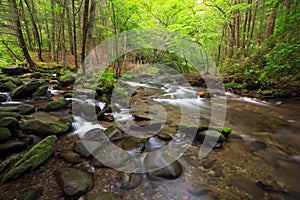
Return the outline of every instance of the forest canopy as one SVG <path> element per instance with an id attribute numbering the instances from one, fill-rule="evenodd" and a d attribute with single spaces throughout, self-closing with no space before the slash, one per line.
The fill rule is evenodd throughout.
<path id="1" fill-rule="evenodd" d="M 140 28 L 161 28 L 191 37 L 193 41 L 201 45 L 213 59 L 224 76 L 225 81 L 245 85 L 249 88 L 299 87 L 300 57 L 300 11 L 299 0 L 61 0 L 35 0 L 1 0 L 0 5 L 0 65 L 3 66 L 25 62 L 31 69 L 35 69 L 41 61 L 58 63 L 64 66 L 79 66 L 92 48 L 116 34 L 129 30 Z M 179 65 L 182 73 L 190 72 L 190 66 L 181 59 L 174 59 L 172 55 L 161 55 L 156 52 L 143 51 L 144 62 L 149 62 L 154 60 L 172 65 L 175 69 Z M 117 76 L 121 75 L 121 70 L 119 65 L 116 72 Z M 141 52 L 132 52 L 132 56 L 138 57 Z M 114 64 L 120 65 L 120 61 Z"/>

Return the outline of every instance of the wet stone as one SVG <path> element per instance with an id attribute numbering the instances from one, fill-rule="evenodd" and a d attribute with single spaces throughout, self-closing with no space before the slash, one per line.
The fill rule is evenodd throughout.
<path id="1" fill-rule="evenodd" d="M 203 162 L 203 166 L 205 169 L 209 169 L 212 168 L 215 162 L 212 160 L 205 159 Z"/>
<path id="2" fill-rule="evenodd" d="M 0 127 L 0 141 L 6 140 L 7 139 L 11 137 L 11 133 L 9 129 L 4 127 Z"/>
<path id="3" fill-rule="evenodd" d="M 127 137 L 125 138 L 124 138 L 116 143 L 117 146 L 119 146 L 124 150 L 131 153 L 141 153 L 144 147 L 144 142 L 143 144 L 139 138 L 131 137 Z"/>
<path id="4" fill-rule="evenodd" d="M 77 140 L 74 145 L 74 151 L 84 157 L 88 157 L 98 149 L 101 145 L 101 143 L 96 141 L 84 140 Z"/>
<path id="5" fill-rule="evenodd" d="M 129 190 L 135 189 L 141 183 L 143 179 L 142 174 L 131 173 L 120 172 L 118 175 L 118 180 L 119 178 L 117 185 L 120 189 Z"/>
<path id="6" fill-rule="evenodd" d="M 254 151 L 255 150 L 256 151 L 266 149 L 267 148 L 267 144 L 261 141 L 256 140 L 254 141 L 253 141 L 250 143 Z"/>
<path id="7" fill-rule="evenodd" d="M 146 147 L 146 151 L 149 152 L 157 150 L 162 148 L 167 144 L 166 142 L 161 140 L 154 137 L 150 137 L 147 141 L 145 147 Z"/>
<path id="8" fill-rule="evenodd" d="M 17 199 L 22 200 L 36 200 L 40 198 L 42 196 L 43 190 L 42 188 L 34 188 L 29 190 L 24 194 L 22 195 Z"/>
<path id="9" fill-rule="evenodd" d="M 56 181 L 63 191 L 66 194 L 70 196 L 78 195 L 83 194 L 90 190 L 93 186 L 93 178 L 91 174 L 84 172 L 78 170 L 74 168 L 70 168 L 66 167 L 67 168 L 61 168 L 56 170 L 54 176 L 55 174 L 55 177 Z"/>
<path id="10" fill-rule="evenodd" d="M 168 141 L 172 140 L 172 136 L 170 134 L 164 133 L 158 133 L 157 136 L 158 138 L 164 141 Z"/>
<path id="11" fill-rule="evenodd" d="M 0 102 L 6 102 L 8 98 L 8 96 L 4 94 L 0 94 Z"/>
<path id="12" fill-rule="evenodd" d="M 65 152 L 61 154 L 61 156 L 66 162 L 74 164 L 78 164 L 78 163 L 82 162 L 81 157 L 79 154 L 72 152 Z"/>
<path id="13" fill-rule="evenodd" d="M 21 151 L 22 149 L 26 147 L 26 142 L 20 141 L 10 141 L 0 144 L 0 153 L 3 154 L 10 154 L 12 153 Z"/>
<path id="14" fill-rule="evenodd" d="M 159 169 L 155 171 L 149 172 L 148 177 L 150 178 L 148 179 L 157 180 L 155 179 L 159 180 L 159 178 L 168 179 L 166 180 L 171 180 L 179 178 L 182 173 L 183 170 L 182 166 L 179 161 L 174 161 L 174 162 L 167 166 L 163 168 Z"/>

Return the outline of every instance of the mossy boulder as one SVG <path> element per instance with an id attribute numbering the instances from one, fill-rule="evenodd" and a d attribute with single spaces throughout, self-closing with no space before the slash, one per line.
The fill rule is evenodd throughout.
<path id="1" fill-rule="evenodd" d="M 8 98 L 9 97 L 5 94 L 0 94 L 0 102 L 6 102 Z"/>
<path id="2" fill-rule="evenodd" d="M 14 84 L 18 86 L 22 85 L 23 83 L 21 79 L 19 78 L 11 77 L 1 74 L 0 77 L 0 82 L 3 83 L 10 81 Z"/>
<path id="3" fill-rule="evenodd" d="M 59 80 L 60 86 L 64 87 L 74 84 L 75 80 L 75 76 L 72 74 L 67 74 L 62 76 L 61 76 Z"/>
<path id="4" fill-rule="evenodd" d="M 40 97 L 46 95 L 48 90 L 48 85 L 44 85 L 46 86 L 42 86 L 37 89 L 32 95 L 33 98 L 38 97 Z"/>
<path id="5" fill-rule="evenodd" d="M 9 129 L 4 127 L 0 127 L 0 141 L 6 140 L 6 139 L 10 138 L 11 134 L 10 130 Z"/>
<path id="6" fill-rule="evenodd" d="M 23 74 L 24 72 L 25 74 L 26 70 L 23 66 L 7 66 L 9 67 L 4 67 L 2 68 L 2 72 L 10 76 Z"/>
<path id="7" fill-rule="evenodd" d="M 17 153 L 15 154 L 14 154 L 10 156 L 5 160 L 0 163 L 0 173 L 1 173 L 7 168 L 13 165 L 16 161 L 20 159 L 23 155 L 22 153 Z"/>
<path id="8" fill-rule="evenodd" d="M 21 114 L 20 114 L 16 112 L 2 112 L 0 107 L 0 119 L 2 119 L 6 117 L 13 117 L 17 119 L 21 119 Z"/>
<path id="9" fill-rule="evenodd" d="M 39 112 L 32 115 L 25 117 L 24 116 L 21 120 L 20 125 L 21 130 L 27 133 L 31 133 L 43 138 L 50 135 L 64 133 L 70 129 L 71 123 L 69 119 L 63 118 L 44 112 Z"/>
<path id="10" fill-rule="evenodd" d="M 35 107 L 31 105 L 27 104 L 21 104 L 19 105 L 1 105 L 0 108 L 0 113 L 5 112 L 3 113 L 11 112 L 20 113 L 18 114 L 24 115 L 31 114 L 35 112 Z"/>
<path id="11" fill-rule="evenodd" d="M 35 72 L 31 74 L 30 73 L 30 78 L 40 79 L 43 75 L 43 74 L 39 72 Z"/>
<path id="12" fill-rule="evenodd" d="M 12 91 L 11 94 L 11 98 L 14 99 L 22 99 L 30 97 L 43 83 L 42 81 L 32 81 L 28 83 L 28 84 L 20 86 Z"/>
<path id="13" fill-rule="evenodd" d="M 34 146 L 20 159 L 13 165 L 3 177 L 3 181 L 5 181 L 18 178 L 21 174 L 30 169 L 33 170 L 35 169 L 43 163 L 49 158 L 52 153 L 52 150 L 57 138 L 55 135 L 52 135 L 47 137 L 38 143 Z"/>
<path id="14" fill-rule="evenodd" d="M 19 86 L 15 85 L 12 81 L 8 81 L 4 83 L 1 83 L 0 86 L 0 91 L 3 92 L 8 92 L 12 91 L 18 87 Z"/>
<path id="15" fill-rule="evenodd" d="M 59 99 L 61 100 L 52 101 L 47 104 L 45 110 L 48 111 L 53 111 L 62 109 L 67 108 L 67 107 L 69 103 L 70 102 L 65 99 Z"/>
<path id="16" fill-rule="evenodd" d="M 193 125 L 188 125 L 186 126 L 182 126 L 181 125 L 180 130 L 187 133 L 194 133 L 194 131 L 198 133 L 203 131 L 210 130 L 215 130 L 219 132 L 225 137 L 227 138 L 231 133 L 232 131 L 232 129 L 228 127 L 213 126 L 209 126 Z"/>
<path id="17" fill-rule="evenodd" d="M 16 128 L 18 127 L 18 120 L 16 118 L 12 117 L 7 117 L 0 119 L 0 127 Z"/>

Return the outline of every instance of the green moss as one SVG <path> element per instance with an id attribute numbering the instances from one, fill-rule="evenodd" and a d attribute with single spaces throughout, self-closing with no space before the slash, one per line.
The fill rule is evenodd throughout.
<path id="1" fill-rule="evenodd" d="M 8 139 L 11 135 L 10 130 L 9 129 L 4 127 L 0 127 L 0 141 Z"/>
<path id="2" fill-rule="evenodd" d="M 7 168 L 13 164 L 23 156 L 23 154 L 21 153 L 16 153 L 18 154 L 14 154 L 9 157 L 5 160 L 0 163 L 0 173 L 1 173 Z"/>
<path id="3" fill-rule="evenodd" d="M 9 92 L 17 88 L 17 85 L 15 84 L 11 81 L 8 81 L 2 84 L 4 85 L 2 87 L 6 88 L 5 89 L 5 91 Z"/>
<path id="4" fill-rule="evenodd" d="M 0 120 L 0 126 L 3 127 L 17 127 L 18 125 L 18 120 L 16 118 L 12 117 L 6 117 L 1 119 Z"/>
<path id="5" fill-rule="evenodd" d="M 221 133 L 224 137 L 228 137 L 231 134 L 232 130 L 231 128 L 227 127 L 212 126 L 208 126 L 194 125 L 187 125 L 185 126 L 181 126 L 181 128 L 183 131 L 187 129 L 196 129 L 198 133 L 199 132 L 205 131 L 210 129 L 211 130 L 215 130 Z"/>
<path id="6" fill-rule="evenodd" d="M 65 99 L 62 99 L 58 100 L 49 102 L 47 106 L 46 105 L 46 110 L 49 111 L 51 110 L 52 111 L 61 109 L 66 108 L 66 107 L 69 103 L 70 102 Z"/>
<path id="7" fill-rule="evenodd" d="M 18 178 L 21 174 L 29 169 L 33 170 L 43 163 L 49 158 L 52 153 L 52 149 L 57 139 L 56 135 L 52 135 L 47 137 L 38 143 L 33 147 L 19 160 L 15 163 L 3 177 L 3 181 L 6 181 L 10 179 L 14 179 Z"/>
<path id="8" fill-rule="evenodd" d="M 227 88 L 231 88 L 242 89 L 244 88 L 244 85 L 243 84 L 235 83 L 225 83 L 225 87 Z"/>
<path id="9" fill-rule="evenodd" d="M 13 117 L 17 119 L 20 119 L 21 118 L 21 114 L 20 114 L 16 112 L 5 112 L 1 111 L 0 114 L 0 119 L 2 119 L 6 117 Z"/>

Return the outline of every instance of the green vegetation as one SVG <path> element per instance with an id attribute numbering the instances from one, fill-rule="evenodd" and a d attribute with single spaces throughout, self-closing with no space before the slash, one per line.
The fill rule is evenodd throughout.
<path id="1" fill-rule="evenodd" d="M 21 174 L 29 169 L 33 170 L 43 163 L 49 158 L 52 153 L 52 149 L 57 139 L 56 135 L 51 135 L 41 141 L 33 147 L 20 159 L 15 163 L 3 177 L 3 181 L 6 181 L 10 179 L 14 179 L 18 178 Z"/>
<path id="2" fill-rule="evenodd" d="M 117 79 L 124 74 L 128 78 L 135 78 L 135 73 L 125 73 L 135 66 L 156 63 L 172 67 L 187 77 L 195 74 L 195 68 L 203 70 L 207 73 L 216 73 L 210 70 L 214 60 L 223 76 L 226 84 L 231 91 L 245 94 L 255 92 L 261 95 L 267 94 L 273 96 L 284 94 L 296 94 L 300 86 L 300 53 L 299 2 L 295 0 L 286 1 L 274 0 L 255 1 L 251 0 L 230 1 L 218 0 L 154 0 L 150 1 L 138 0 L 106 0 L 102 1 L 94 0 L 70 1 L 50 1 L 40 0 L 28 2 L 2 0 L 0 10 L 1 17 L 0 24 L 0 34 L 2 39 L 0 43 L 0 67 L 13 64 L 26 66 L 32 70 L 41 72 L 56 73 L 58 76 L 76 72 L 80 63 L 83 63 L 87 55 L 91 54 L 93 64 L 109 67 L 100 80 L 99 85 L 106 92 L 112 91 Z M 149 29 L 153 28 L 166 30 L 170 33 L 176 33 L 186 36 L 188 40 L 203 47 L 205 50 L 199 52 L 197 66 L 193 66 L 188 60 L 187 49 L 182 49 L 185 55 L 178 56 L 172 48 L 176 45 L 173 41 L 164 43 L 166 50 L 147 48 L 147 40 L 144 48 L 125 53 L 117 58 L 109 58 L 110 53 L 126 49 L 124 44 L 116 45 L 100 53 L 90 54 L 92 48 L 116 34 L 129 30 L 140 30 L 145 28 Z M 97 87 L 96 83 L 86 82 L 83 87 Z M 82 69 L 83 75 L 90 70 L 83 64 Z M 273 92 L 260 92 L 272 89 Z M 154 31 L 153 35 L 154 41 L 156 36 Z M 13 89 L 11 83 L 8 88 Z"/>

